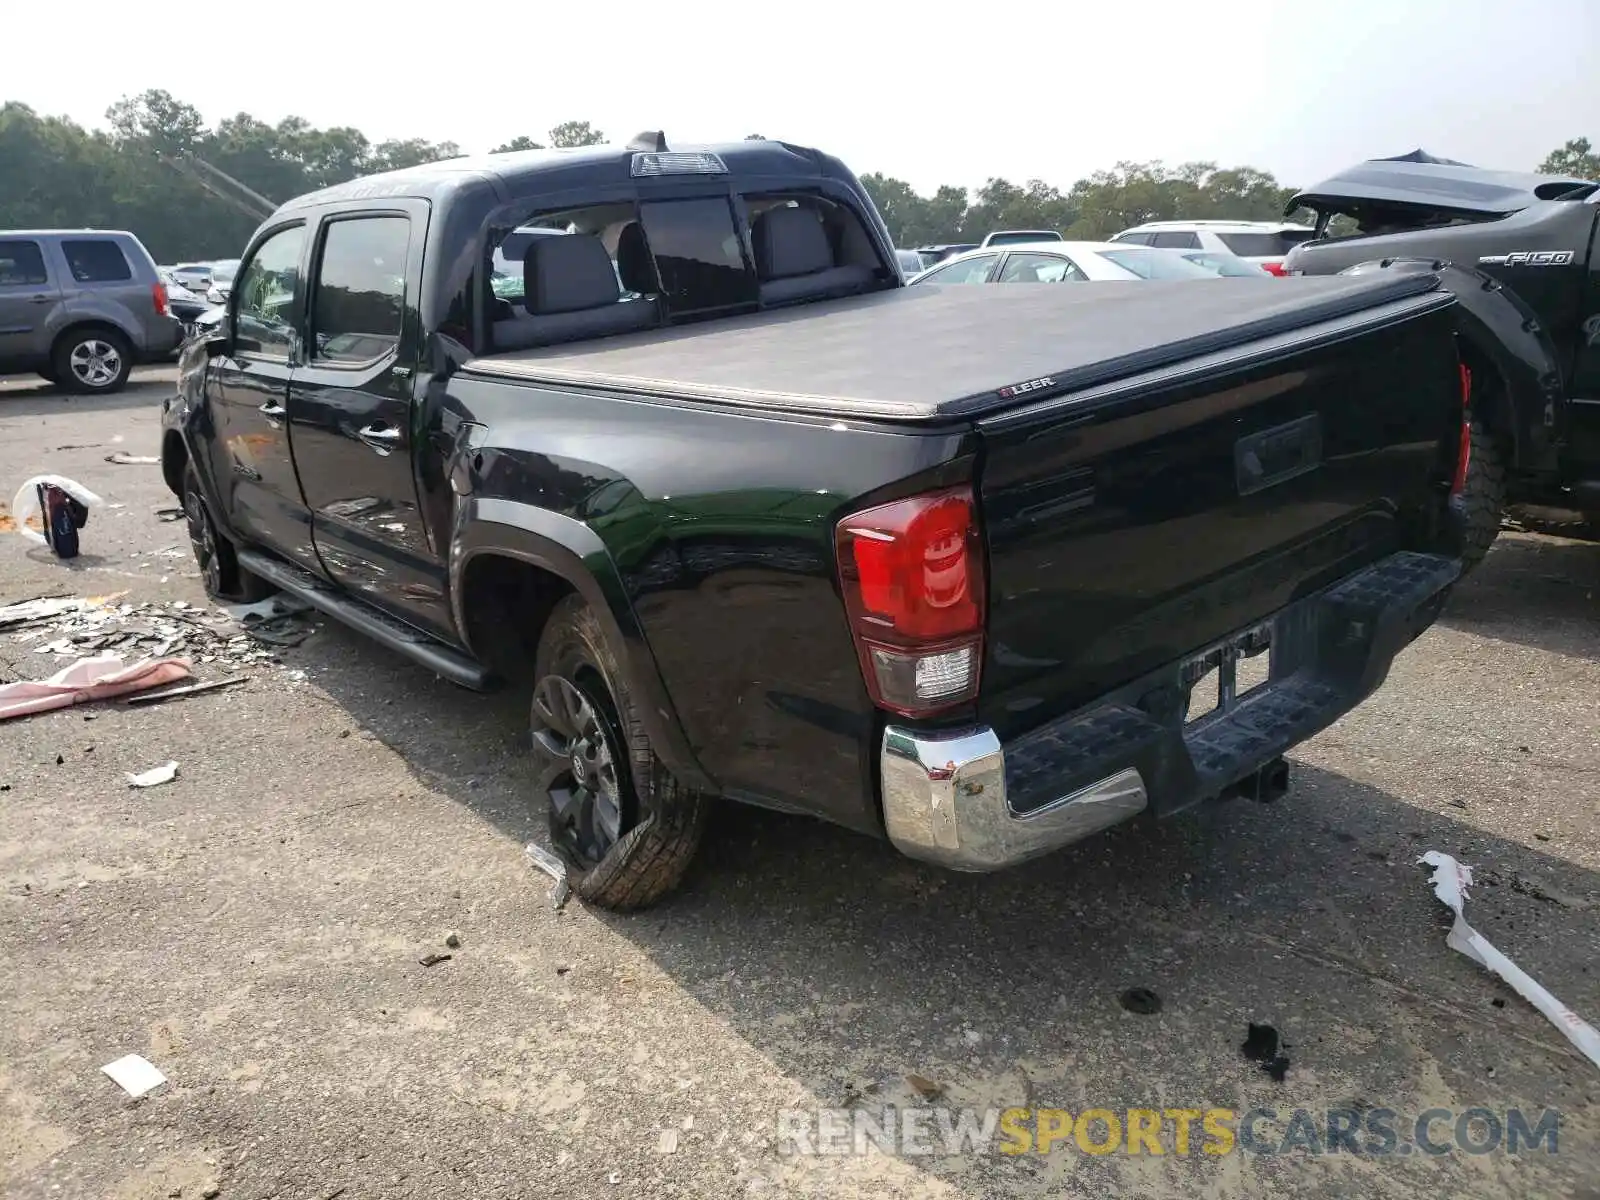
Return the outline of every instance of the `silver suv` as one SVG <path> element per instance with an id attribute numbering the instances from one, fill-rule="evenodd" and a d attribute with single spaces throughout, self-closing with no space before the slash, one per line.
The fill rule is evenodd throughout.
<path id="1" fill-rule="evenodd" d="M 81 393 L 110 393 L 124 388 L 134 363 L 164 359 L 176 349 L 181 336 L 181 323 L 172 315 L 165 286 L 149 253 L 133 234 L 120 231 L 90 230 L 0 231 L 0 374 L 34 371 L 66 390 Z"/>

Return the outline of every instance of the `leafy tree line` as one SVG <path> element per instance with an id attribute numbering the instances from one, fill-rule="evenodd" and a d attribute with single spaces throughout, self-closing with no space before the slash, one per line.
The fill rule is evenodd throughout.
<path id="1" fill-rule="evenodd" d="M 43 116 L 17 101 L 0 105 L 0 228 L 97 226 L 132 229 L 162 262 L 236 255 L 259 220 L 207 189 L 186 156 L 207 162 L 272 203 L 366 174 L 459 156 L 459 144 L 411 138 L 374 142 L 352 127 L 317 128 L 295 116 L 271 125 L 243 112 L 208 126 L 196 108 L 159 89 L 119 100 L 108 110 L 106 130 L 87 130 L 64 118 Z M 861 176 L 899 246 L 974 240 L 995 228 L 1055 229 L 1072 238 L 1102 238 L 1142 221 L 1169 218 L 1278 219 L 1294 189 L 1280 185 L 1271 174 L 1246 166 L 1225 168 L 1207 161 L 1170 166 L 1158 162 L 1122 162 L 1077 181 L 1064 191 L 1039 179 L 1019 184 L 993 177 L 976 190 L 947 184 L 924 196 L 900 180 L 876 172 Z M 597 144 L 605 136 L 586 121 L 567 121 L 540 137 L 525 134 L 493 148 L 491 152 Z M 1539 169 L 1600 178 L 1600 157 L 1581 137 L 1552 152 Z"/>

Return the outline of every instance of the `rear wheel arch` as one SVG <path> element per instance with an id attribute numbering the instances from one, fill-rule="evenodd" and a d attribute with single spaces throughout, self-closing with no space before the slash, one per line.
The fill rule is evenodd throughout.
<path id="1" fill-rule="evenodd" d="M 525 683 L 531 676 L 538 645 L 552 610 L 566 596 L 577 590 L 569 580 L 556 572 L 521 555 L 487 549 L 472 555 L 461 570 L 460 585 L 461 636 L 474 656 L 507 679 Z"/>
<path id="2" fill-rule="evenodd" d="M 637 698 L 641 721 L 661 760 L 686 786 L 705 791 L 718 790 L 690 747 L 621 580 L 603 543 L 592 529 L 570 517 L 525 505 L 495 501 L 500 508 L 513 508 L 516 513 L 498 512 L 501 516 L 521 515 L 533 528 L 491 520 L 459 520 L 452 544 L 450 578 L 456 628 L 472 653 L 492 666 L 493 649 L 484 640 L 485 616 L 472 612 L 476 602 L 471 588 L 494 584 L 498 579 L 534 581 L 536 618 L 530 621 L 523 610 L 512 618 L 525 627 L 516 633 L 516 642 L 529 647 L 526 663 L 531 670 L 534 652 L 552 609 L 568 595 L 579 595 L 595 616 L 631 693 Z M 517 576 L 517 564 L 534 574 Z"/>

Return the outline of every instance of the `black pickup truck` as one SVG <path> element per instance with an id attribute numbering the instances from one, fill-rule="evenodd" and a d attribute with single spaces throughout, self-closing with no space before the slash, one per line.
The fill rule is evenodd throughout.
<path id="1" fill-rule="evenodd" d="M 853 173 L 831 156 L 774 141 L 674 150 L 653 134 L 619 146 L 458 159 L 338 186 L 285 204 L 249 241 L 225 319 L 187 347 L 164 421 L 163 474 L 183 502 L 207 590 L 224 597 L 281 587 L 468 689 L 525 680 L 541 776 L 535 794 L 580 895 L 616 909 L 649 904 L 680 880 L 714 796 L 818 816 L 956 869 L 993 870 L 1143 813 L 1164 815 L 1210 797 L 1282 791 L 1285 750 L 1327 726 L 1382 683 L 1393 657 L 1434 619 L 1461 567 L 1457 481 L 1463 420 L 1453 295 L 1432 275 L 1287 281 L 905 289 L 884 224 Z"/>
<path id="2" fill-rule="evenodd" d="M 1580 522 L 1565 518 L 1572 532 L 1600 527 L 1600 181 L 1486 170 L 1419 152 L 1359 164 L 1293 197 L 1289 206 L 1317 212 L 1316 238 L 1295 248 L 1286 261 L 1288 271 L 1309 275 L 1403 271 L 1444 274 L 1460 298 L 1461 355 L 1468 370 L 1474 428 L 1464 501 L 1468 523 L 1467 564 L 1479 561 L 1497 536 L 1506 504 L 1531 505 L 1579 514 Z M 1330 224 L 1340 218 L 1356 232 L 1329 237 Z"/>

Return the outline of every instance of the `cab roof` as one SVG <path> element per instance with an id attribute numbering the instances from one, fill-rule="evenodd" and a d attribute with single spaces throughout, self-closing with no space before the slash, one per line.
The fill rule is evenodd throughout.
<path id="1" fill-rule="evenodd" d="M 575 188 L 624 183 L 632 178 L 635 156 L 646 153 L 677 155 L 713 155 L 724 164 L 727 176 L 785 176 L 820 177 L 826 173 L 827 159 L 815 150 L 767 140 L 665 147 L 664 137 L 655 144 L 663 148 L 646 150 L 642 142 L 471 155 L 365 176 L 297 197 L 280 206 L 275 214 L 347 200 L 386 198 L 440 199 L 479 182 L 492 182 L 512 200 Z"/>

